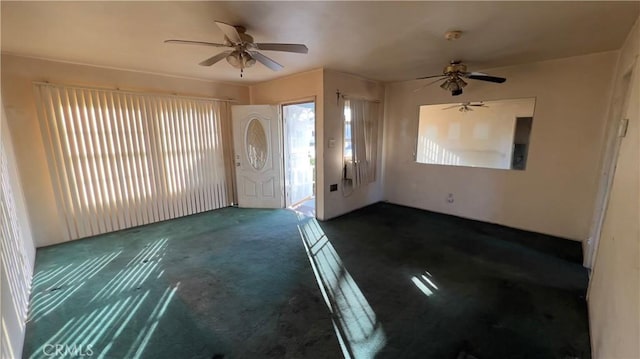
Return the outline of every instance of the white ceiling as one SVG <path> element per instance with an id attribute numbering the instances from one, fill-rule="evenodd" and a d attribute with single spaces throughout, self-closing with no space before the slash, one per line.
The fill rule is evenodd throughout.
<path id="1" fill-rule="evenodd" d="M 451 59 L 462 59 L 474 70 L 619 49 L 640 10 L 640 2 L 302 2 L 58 2 L 12 2 L 2 0 L 1 5 L 1 47 L 3 52 L 118 68 L 249 84 L 319 67 L 325 67 L 383 81 L 399 81 L 439 73 Z M 274 72 L 259 64 L 247 70 L 244 79 L 240 79 L 239 72 L 224 61 L 209 67 L 200 67 L 197 63 L 221 51 L 217 48 L 167 44 L 162 41 L 171 38 L 223 42 L 223 36 L 212 20 L 245 26 L 256 42 L 305 43 L 309 48 L 308 55 L 271 52 L 263 52 L 285 66 L 285 70 Z M 444 31 L 464 30 L 463 38 L 454 42 L 444 41 Z"/>

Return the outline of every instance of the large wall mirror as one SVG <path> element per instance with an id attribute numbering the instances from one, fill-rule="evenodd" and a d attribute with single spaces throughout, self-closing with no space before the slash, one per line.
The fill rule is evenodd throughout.
<path id="1" fill-rule="evenodd" d="M 504 169 L 522 170 L 526 168 L 530 134 L 532 129 L 535 98 L 501 100 L 427 105 L 420 106 L 416 161 L 420 163 Z"/>

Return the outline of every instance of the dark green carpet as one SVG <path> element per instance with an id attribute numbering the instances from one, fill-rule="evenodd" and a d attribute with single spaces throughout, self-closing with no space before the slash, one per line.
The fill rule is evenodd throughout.
<path id="1" fill-rule="evenodd" d="M 478 358 L 590 358 L 585 296 L 587 273 L 580 265 L 580 243 L 393 205 L 379 203 L 334 220 L 318 224 L 286 210 L 252 210 L 229 208 L 38 250 L 24 357 L 51 358 L 51 352 L 91 351 L 93 358 L 338 358 L 342 356 L 333 322 L 346 348 L 355 358 L 456 358 L 461 351 Z M 313 266 L 305 248 L 309 248 Z"/>
<path id="2" fill-rule="evenodd" d="M 587 309 L 585 299 L 588 277 L 581 263 L 581 243 L 470 220 L 387 204 L 379 203 L 339 218 L 322 225 L 331 242 L 377 314 L 387 335 L 387 342 L 377 358 L 455 358 L 463 351 L 479 359 L 526 358 L 590 358 Z M 438 289 L 421 280 L 434 293 L 427 297 L 410 278 L 422 279 L 424 274 Z"/>

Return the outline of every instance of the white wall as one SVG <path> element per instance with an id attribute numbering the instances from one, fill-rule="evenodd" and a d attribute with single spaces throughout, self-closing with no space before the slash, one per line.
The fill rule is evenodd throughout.
<path id="1" fill-rule="evenodd" d="M 428 80 L 393 83 L 387 86 L 385 141 L 385 196 L 390 202 L 578 240 L 584 240 L 588 234 L 598 175 L 598 159 L 603 138 L 608 97 L 616 55 L 615 51 L 487 70 L 491 74 L 508 78 L 504 85 L 471 80 L 461 96 L 452 99 L 451 95 L 434 84 L 416 92 Z M 537 97 L 526 171 L 516 171 L 419 164 L 414 161 L 418 123 L 418 105 L 428 104 Z M 454 204 L 446 201 L 448 193 L 454 194 Z"/>
<path id="2" fill-rule="evenodd" d="M 9 191 L 1 195 L 10 197 L 15 209 L 17 238 L 3 235 L 9 228 L 2 228 L 0 235 L 0 283 L 0 358 L 21 358 L 25 329 L 25 319 L 35 259 L 35 248 L 32 238 L 28 219 L 26 213 L 23 195 L 14 155 L 13 144 L 8 130 L 4 107 L 0 103 L 0 151 L 4 151 L 7 161 L 9 176 Z M 3 227 L 7 224 L 1 219 Z M 3 208 L 4 212 L 8 208 Z"/>
<path id="3" fill-rule="evenodd" d="M 32 81 L 48 81 L 54 83 L 103 87 L 140 91 L 221 98 L 230 98 L 238 100 L 240 104 L 249 103 L 249 87 L 174 77 L 58 62 L 3 54 L 1 66 L 2 72 L 2 91 L 9 129 L 14 140 L 16 159 L 21 177 L 29 216 L 31 221 L 34 241 L 38 247 L 62 242 L 64 238 L 62 230 L 63 222 L 57 212 L 36 112 L 34 93 L 32 86 Z"/>
<path id="4" fill-rule="evenodd" d="M 593 358 L 640 358 L 640 254 L 640 99 L 640 63 L 638 59 L 640 52 L 640 17 L 620 52 L 615 79 L 610 124 L 614 127 L 619 119 L 617 113 L 630 120 L 626 137 L 622 140 L 615 173 L 590 283 L 588 300 Z M 631 76 L 628 80 L 629 88 L 624 89 L 625 78 L 631 71 Z M 625 107 L 623 99 L 628 96 L 628 103 Z"/>

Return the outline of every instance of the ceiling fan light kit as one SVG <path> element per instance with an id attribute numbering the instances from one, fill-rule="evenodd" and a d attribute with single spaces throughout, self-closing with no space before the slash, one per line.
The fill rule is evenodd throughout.
<path id="1" fill-rule="evenodd" d="M 185 40 L 165 40 L 165 43 L 185 44 L 194 45 L 216 47 L 229 47 L 233 49 L 232 51 L 226 51 L 213 56 L 199 63 L 202 66 L 210 66 L 224 59 L 232 66 L 240 70 L 240 77 L 243 77 L 243 70 L 252 66 L 259 62 L 274 71 L 280 70 L 284 67 L 272 59 L 257 51 L 259 50 L 268 51 L 275 51 L 307 54 L 309 49 L 303 44 L 261 43 L 254 43 L 253 37 L 246 33 L 246 29 L 242 26 L 236 26 L 227 24 L 219 21 L 214 22 L 224 34 L 224 43 L 214 43 L 201 41 Z"/>
<path id="2" fill-rule="evenodd" d="M 252 67 L 257 61 L 247 52 L 241 52 L 236 50 L 230 53 L 226 58 L 227 62 L 232 66 L 241 70 L 241 71 L 245 68 Z"/>
<path id="3" fill-rule="evenodd" d="M 452 96 L 456 96 L 462 94 L 462 88 L 466 86 L 467 84 L 465 81 L 458 77 L 454 78 L 450 78 L 445 80 L 440 86 L 442 88 L 452 93 Z"/>

